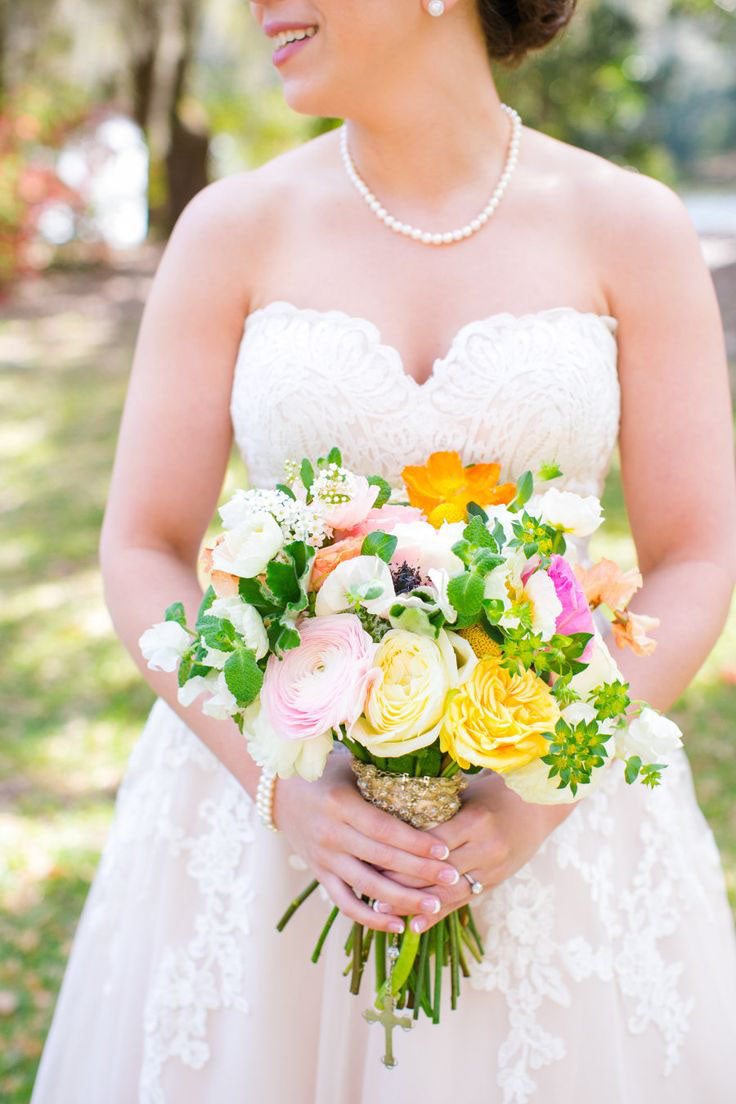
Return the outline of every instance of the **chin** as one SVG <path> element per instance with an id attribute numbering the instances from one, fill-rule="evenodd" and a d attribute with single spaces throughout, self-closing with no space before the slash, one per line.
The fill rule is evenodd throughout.
<path id="1" fill-rule="evenodd" d="M 340 103 L 343 98 L 335 94 L 324 81 L 304 77 L 300 78 L 285 79 L 283 83 L 283 95 L 286 103 L 294 111 L 300 114 L 332 118 L 343 117 L 340 113 Z"/>

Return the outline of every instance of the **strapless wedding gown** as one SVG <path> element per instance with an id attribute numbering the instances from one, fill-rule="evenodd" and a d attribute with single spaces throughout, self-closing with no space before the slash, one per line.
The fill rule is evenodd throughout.
<path id="1" fill-rule="evenodd" d="M 675 753 L 658 791 L 624 784 L 619 763 L 518 873 L 487 894 L 474 910 L 487 950 L 455 1012 L 446 1009 L 439 1029 L 424 1021 L 396 1038 L 399 1066 L 391 1072 L 382 1066 L 383 1031 L 362 1019 L 371 988 L 352 998 L 342 973 L 347 920 L 334 928 L 318 967 L 308 957 L 329 907 L 316 893 L 279 936 L 274 922 L 309 877 L 285 839 L 262 829 L 247 794 L 165 703 L 157 700 L 133 752 L 104 853 L 79 926 L 33 1096 L 33 1104 L 380 1104 L 395 1102 L 497 1104 L 727 1104 L 736 1098 L 736 941 L 715 840 L 696 802 L 686 753 Z M 397 481 L 402 467 L 438 449 L 458 449 L 466 462 L 498 457 L 511 478 L 550 459 L 558 461 L 570 489 L 599 494 L 617 434 L 620 406 L 614 319 L 562 307 L 518 317 L 502 313 L 464 326 L 425 384 L 416 383 L 371 323 L 336 311 L 319 312 L 276 301 L 248 316 L 234 378 L 231 409 L 235 433 L 254 485 L 274 485 L 286 458 L 322 454 L 338 442 L 347 464 Z"/>

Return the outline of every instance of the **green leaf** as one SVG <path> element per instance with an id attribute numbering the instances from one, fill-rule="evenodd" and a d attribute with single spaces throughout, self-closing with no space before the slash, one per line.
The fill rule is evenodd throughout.
<path id="1" fill-rule="evenodd" d="M 461 575 L 451 579 L 448 585 L 448 598 L 453 607 L 462 615 L 469 617 L 476 616 L 481 612 L 484 594 L 484 581 L 480 574 L 471 570 L 465 572 Z"/>
<path id="2" fill-rule="evenodd" d="M 472 566 L 484 576 L 496 567 L 504 563 L 504 557 L 496 553 L 490 548 L 482 548 L 473 554 L 472 559 Z"/>
<path id="3" fill-rule="evenodd" d="M 543 463 L 540 468 L 537 474 L 539 479 L 543 481 L 549 481 L 553 479 L 561 477 L 563 474 L 557 463 Z"/>
<path id="4" fill-rule="evenodd" d="M 406 630 L 418 635 L 428 636 L 434 640 L 437 636 L 440 625 L 436 626 L 427 612 L 419 608 L 411 607 L 400 607 L 401 611 L 398 615 L 393 615 L 394 606 L 388 617 L 393 628 Z M 440 619 L 444 621 L 440 610 Z"/>
<path id="5" fill-rule="evenodd" d="M 314 470 L 310 461 L 305 457 L 300 464 L 300 475 L 303 485 L 308 492 L 314 481 Z"/>
<path id="6" fill-rule="evenodd" d="M 252 703 L 258 695 L 261 689 L 263 681 L 263 673 L 258 665 L 254 652 L 245 648 L 238 648 L 227 660 L 224 667 L 225 680 L 229 690 L 235 697 L 240 706 L 245 707 Z"/>
<path id="7" fill-rule="evenodd" d="M 199 632 L 199 623 L 205 615 L 216 598 L 216 593 L 213 586 L 211 584 L 205 592 L 202 599 L 197 615 L 197 620 L 195 626 L 195 631 Z"/>
<path id="8" fill-rule="evenodd" d="M 267 585 L 276 599 L 284 605 L 297 600 L 301 594 L 299 583 L 293 564 L 286 564 L 276 561 L 272 561 L 267 565 L 266 576 Z"/>
<path id="9" fill-rule="evenodd" d="M 471 544 L 477 547 L 495 548 L 495 542 L 480 516 L 475 515 L 465 528 L 463 532 L 463 538 Z"/>
<path id="10" fill-rule="evenodd" d="M 473 551 L 472 546 L 468 541 L 463 539 L 453 544 L 451 550 L 466 566 L 469 565 Z"/>
<path id="11" fill-rule="evenodd" d="M 372 486 L 377 486 L 380 490 L 372 508 L 379 508 L 385 504 L 389 499 L 391 495 L 391 486 L 386 480 L 379 476 L 369 476 L 367 482 Z"/>
<path id="12" fill-rule="evenodd" d="M 186 629 L 186 615 L 183 603 L 179 602 L 174 602 L 165 610 L 165 621 L 173 621 L 179 624 Z"/>
<path id="13" fill-rule="evenodd" d="M 625 779 L 627 783 L 632 784 L 638 777 L 642 766 L 642 762 L 639 756 L 630 756 L 626 761 L 625 772 Z"/>
<path id="14" fill-rule="evenodd" d="M 204 641 L 207 648 L 223 651 L 233 651 L 236 630 L 228 619 L 205 616 L 198 625 L 198 634 Z"/>
<path id="15" fill-rule="evenodd" d="M 275 489 L 280 491 L 286 495 L 292 500 L 296 500 L 296 497 L 293 491 L 290 487 L 286 485 L 281 483 L 277 483 Z"/>
<path id="16" fill-rule="evenodd" d="M 506 534 L 500 520 L 497 519 L 492 532 L 493 537 L 499 550 L 502 549 L 506 541 Z"/>
<path id="17" fill-rule="evenodd" d="M 306 582 L 311 570 L 312 563 L 315 555 L 315 548 L 303 541 L 298 540 L 285 545 L 283 550 L 291 561 L 300 583 Z"/>
<path id="18" fill-rule="evenodd" d="M 488 515 L 482 507 L 476 503 L 471 501 L 467 505 L 466 509 L 469 517 L 478 516 L 484 524 L 488 522 Z"/>
<path id="19" fill-rule="evenodd" d="M 340 449 L 334 445 L 328 453 L 327 460 L 329 464 L 335 464 L 339 467 L 342 467 L 342 455 Z"/>
<path id="20" fill-rule="evenodd" d="M 361 555 L 373 555 L 378 557 L 387 563 L 390 562 L 392 556 L 396 549 L 398 542 L 398 538 L 394 535 L 390 535 L 381 531 L 375 531 L 367 535 L 364 540 L 361 549 Z"/>
<path id="21" fill-rule="evenodd" d="M 283 658 L 284 653 L 299 646 L 301 639 L 298 631 L 291 622 L 284 619 L 275 619 L 269 623 L 267 630 L 271 649 L 279 658 Z"/>
<path id="22" fill-rule="evenodd" d="M 516 511 L 520 510 L 529 500 L 533 494 L 534 484 L 532 473 L 527 470 L 522 474 L 517 483 L 517 489 L 516 496 L 510 507 L 511 510 Z"/>
<path id="23" fill-rule="evenodd" d="M 253 606 L 264 616 L 272 615 L 280 612 L 283 607 L 276 602 L 275 597 L 265 591 L 260 580 L 240 578 L 239 583 L 239 595 L 246 603 Z"/>

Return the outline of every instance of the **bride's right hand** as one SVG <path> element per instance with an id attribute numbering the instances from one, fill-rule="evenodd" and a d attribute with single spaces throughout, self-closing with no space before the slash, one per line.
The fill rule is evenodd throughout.
<path id="1" fill-rule="evenodd" d="M 441 907 L 440 899 L 427 890 L 405 887 L 380 873 L 379 869 L 416 878 L 423 885 L 453 885 L 460 879 L 455 868 L 443 861 L 450 854 L 445 844 L 430 832 L 419 831 L 371 805 L 360 796 L 346 755 L 331 754 L 321 780 L 308 783 L 298 777 L 278 781 L 275 787 L 273 817 L 275 825 L 283 831 L 293 848 L 304 858 L 334 903 L 345 915 L 369 928 L 391 932 L 402 932 L 403 924 L 399 917 L 420 914 L 435 915 Z M 393 916 L 375 912 L 361 897 L 379 900 L 392 907 Z"/>

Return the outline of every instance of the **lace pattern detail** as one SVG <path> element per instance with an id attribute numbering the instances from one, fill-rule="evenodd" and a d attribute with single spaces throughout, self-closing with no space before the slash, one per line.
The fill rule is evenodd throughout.
<path id="1" fill-rule="evenodd" d="M 497 314 L 464 326 L 456 335 L 447 354 L 435 361 L 432 376 L 421 386 L 405 372 L 398 351 L 380 341 L 380 333 L 371 322 L 336 311 L 321 312 L 278 301 L 249 314 L 235 369 L 231 406 L 234 433 L 254 485 L 271 486 L 281 478 L 284 459 L 324 453 L 338 442 L 348 465 L 377 473 L 397 485 L 404 464 L 422 462 L 430 451 L 456 448 L 467 463 L 493 458 L 503 463 L 502 479 L 518 477 L 525 468 L 538 468 L 544 461 L 556 460 L 564 474 L 564 486 L 580 493 L 600 493 L 617 435 L 620 409 L 615 319 L 561 307 L 526 315 Z"/>
<path id="2" fill-rule="evenodd" d="M 661 1070 L 666 1077 L 676 1068 L 691 1024 L 694 1000 L 683 984 L 684 963 L 672 958 L 667 939 L 683 932 L 688 912 L 694 910 L 713 920 L 712 897 L 704 889 L 708 883 L 717 888 L 721 877 L 719 855 L 712 835 L 692 797 L 689 767 L 682 751 L 671 758 L 665 785 L 654 793 L 626 786 L 619 763 L 612 766 L 605 780 L 548 838 L 530 863 L 493 891 L 479 909 L 485 937 L 485 957 L 472 971 L 472 987 L 502 993 L 507 1003 L 509 1030 L 498 1051 L 497 1080 L 504 1104 L 526 1104 L 538 1094 L 535 1072 L 567 1057 L 566 1040 L 548 1024 L 564 1025 L 564 1019 L 550 1014 L 550 1004 L 566 1009 L 575 1000 L 571 985 L 595 978 L 606 984 L 614 981 L 626 1004 L 626 1026 L 633 1036 L 653 1030 L 661 1040 Z M 583 901 L 594 910 L 596 924 L 579 925 L 597 933 L 596 941 L 564 929 L 561 912 L 569 919 L 569 900 Z M 538 872 L 551 859 L 558 872 L 553 882 L 539 879 Z M 616 870 L 616 851 L 622 849 L 633 869 Z M 627 847 L 619 837 L 622 823 L 633 827 Z M 674 838 L 686 841 L 682 847 L 672 847 Z"/>

